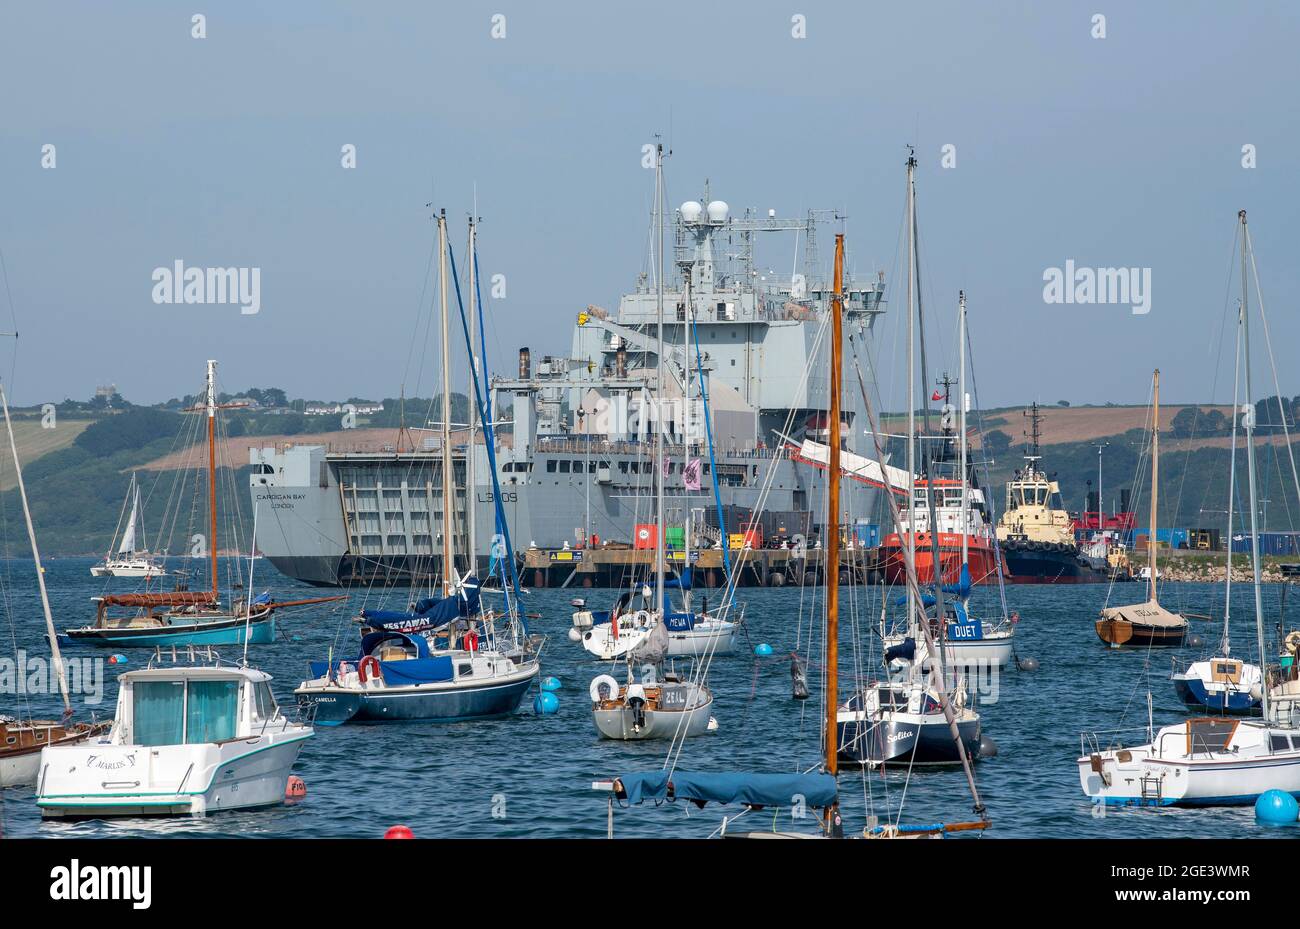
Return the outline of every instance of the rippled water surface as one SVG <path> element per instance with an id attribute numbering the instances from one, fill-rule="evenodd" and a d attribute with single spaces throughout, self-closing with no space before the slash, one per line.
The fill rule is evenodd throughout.
<path id="1" fill-rule="evenodd" d="M 0 792 L 0 824 L 8 836 L 377 836 L 393 823 L 406 823 L 419 837 L 602 837 L 606 827 L 605 795 L 590 790 L 592 779 L 662 766 L 666 743 L 612 743 L 597 739 L 590 717 L 587 684 L 601 669 L 566 635 L 575 592 L 601 605 L 611 592 L 538 590 L 529 597 L 532 629 L 549 635 L 542 671 L 561 680 L 559 713 L 545 718 L 531 714 L 531 693 L 515 717 L 474 723 L 349 726 L 317 730 L 302 752 L 296 770 L 309 786 L 306 800 L 294 806 L 196 819 L 42 822 L 29 788 Z M 1121 837 L 1244 837 L 1271 834 L 1256 826 L 1251 808 L 1109 811 L 1099 819 L 1080 791 L 1076 765 L 1080 730 L 1146 726 L 1146 686 L 1150 681 L 1156 726 L 1183 716 L 1169 683 L 1170 653 L 1105 650 L 1091 624 L 1109 594 L 1105 585 L 1007 588 L 1010 606 L 1021 615 L 1016 650 L 1041 662 L 1038 672 L 1008 671 L 982 686 L 984 728 L 1000 751 L 975 769 L 993 824 L 992 836 Z M 792 701 L 788 653 L 807 649 L 807 590 L 742 589 L 748 641 L 736 656 L 716 659 L 709 674 L 719 731 L 687 742 L 678 767 L 697 770 L 791 771 L 808 769 L 818 758 L 820 640 L 814 646 L 813 699 Z M 882 818 L 895 816 L 901 800 L 909 823 L 970 819 L 970 795 L 960 770 L 863 774 L 853 769 L 839 776 L 846 829 L 861 830 L 869 811 Z M 251 661 L 274 675 L 276 695 L 287 705 L 311 658 L 321 658 L 337 635 L 346 654 L 355 650 L 355 627 L 347 621 L 364 594 L 353 594 L 353 605 L 317 607 L 282 619 L 276 644 L 252 647 Z M 648 804 L 616 811 L 616 835 L 707 837 L 735 807 Z M 91 598 L 104 583 L 89 576 L 90 560 L 52 560 L 46 571 L 59 627 L 81 624 L 92 616 Z M 854 675 L 870 675 L 868 617 L 878 613 L 879 589 L 845 590 L 841 665 L 845 689 Z M 31 652 L 44 652 L 40 608 L 30 564 L 10 563 L 17 644 Z M 1161 598 L 1167 606 L 1198 613 L 1221 612 L 1222 591 L 1205 585 L 1171 585 Z M 1249 588 L 1234 587 L 1234 654 L 1255 656 Z M 279 598 L 323 593 L 281 577 L 260 561 L 258 588 L 270 587 Z M 748 828 L 790 827 L 788 813 L 748 813 L 741 822 Z M 1144 589 L 1130 583 L 1109 591 L 1112 604 L 1144 600 Z M 1278 619 L 1280 588 L 1264 593 L 1270 631 Z M 1219 638 L 1216 621 L 1193 620 L 1193 629 L 1210 644 Z M 110 666 L 100 716 L 111 715 L 117 692 Z M 0 713 L 28 713 L 18 697 L 0 694 Z M 986 613 L 998 610 L 996 591 L 980 590 L 975 601 Z M 32 711 L 57 713 L 57 699 L 31 698 Z M 774 657 L 756 660 L 750 648 L 761 641 L 772 645 Z M 130 649 L 127 669 L 140 666 L 147 653 Z M 13 645 L 5 628 L 0 654 L 13 656 Z M 405 593 L 396 593 L 387 605 L 404 606 Z M 110 654 L 108 650 L 70 650 L 68 654 Z M 1179 653 L 1192 658 L 1202 650 L 1189 647 Z"/>

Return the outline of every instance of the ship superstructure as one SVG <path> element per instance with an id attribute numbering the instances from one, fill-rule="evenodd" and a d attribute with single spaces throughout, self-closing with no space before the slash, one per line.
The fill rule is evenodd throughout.
<path id="1" fill-rule="evenodd" d="M 674 279 L 665 291 L 665 366 L 668 383 L 656 391 L 658 295 L 646 273 L 613 313 L 590 304 L 578 314 L 567 355 L 545 355 L 534 362 L 530 348 L 520 348 L 517 372 L 491 380 L 491 397 L 502 500 L 517 548 L 575 549 L 606 543 L 634 543 L 635 526 L 648 522 L 653 508 L 653 430 L 662 429 L 666 443 L 666 520 L 669 526 L 693 525 L 696 544 L 719 542 L 704 410 L 707 396 L 717 478 L 724 507 L 756 508 L 766 485 L 765 512 L 805 513 L 816 508 L 824 479 L 814 468 L 794 462 L 780 437 L 824 439 L 829 398 L 823 327 L 831 292 L 818 271 L 816 232 L 830 214 L 816 210 L 799 219 L 731 213 L 727 203 L 707 197 L 685 203 L 672 216 Z M 253 500 L 273 509 L 259 530 L 259 548 L 283 573 L 315 584 L 427 583 L 440 569 L 442 501 L 433 467 L 439 456 L 431 440 L 429 448 L 344 452 L 317 445 L 250 448 Z M 494 505 L 486 455 L 472 455 L 477 569 L 505 554 L 494 537 Z M 882 276 L 845 285 L 844 327 L 865 341 L 884 308 Z M 791 276 L 764 271 L 754 256 L 759 233 L 796 233 L 803 239 L 803 270 Z M 459 532 L 466 528 L 464 435 L 457 450 L 455 520 Z M 855 485 L 846 503 L 855 516 L 871 516 L 875 489 Z M 848 402 L 843 417 L 847 447 L 853 449 L 858 403 Z M 857 398 L 856 384 L 844 379 L 843 397 Z"/>

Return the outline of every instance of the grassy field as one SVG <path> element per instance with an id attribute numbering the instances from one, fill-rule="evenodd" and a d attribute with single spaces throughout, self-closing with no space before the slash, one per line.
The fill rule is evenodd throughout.
<path id="1" fill-rule="evenodd" d="M 68 447 L 94 420 L 60 420 L 54 429 L 43 428 L 39 419 L 14 421 L 13 427 L 20 460 L 25 468 L 34 461 L 51 452 Z M 10 456 L 6 446 L 0 460 L 0 493 L 17 487 L 16 477 L 10 462 Z M 6 436 L 1 444 L 7 444 Z"/>

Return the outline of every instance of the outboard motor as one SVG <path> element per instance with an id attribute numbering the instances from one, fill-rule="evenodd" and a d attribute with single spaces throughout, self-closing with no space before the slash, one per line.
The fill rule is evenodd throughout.
<path id="1" fill-rule="evenodd" d="M 645 725 L 645 718 L 646 698 L 644 688 L 641 684 L 632 684 L 627 687 L 625 703 L 632 712 L 633 731 L 639 732 Z"/>

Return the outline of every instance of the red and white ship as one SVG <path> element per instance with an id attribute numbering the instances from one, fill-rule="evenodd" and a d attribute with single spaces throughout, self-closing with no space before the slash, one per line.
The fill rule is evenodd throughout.
<path id="1" fill-rule="evenodd" d="M 962 480 L 937 478 L 933 482 L 935 518 L 937 524 L 941 583 L 952 584 L 958 580 L 962 561 L 964 533 L 966 537 L 967 557 L 972 583 L 996 582 L 997 566 L 993 531 L 989 521 L 982 489 L 971 486 L 966 487 L 964 512 Z M 919 477 L 914 484 L 914 517 L 904 509 L 900 531 L 885 536 L 881 548 L 881 561 L 886 583 L 901 585 L 906 583 L 905 552 L 909 539 L 913 539 L 918 583 L 923 585 L 934 583 L 934 567 L 930 520 L 929 487 L 925 479 Z"/>

